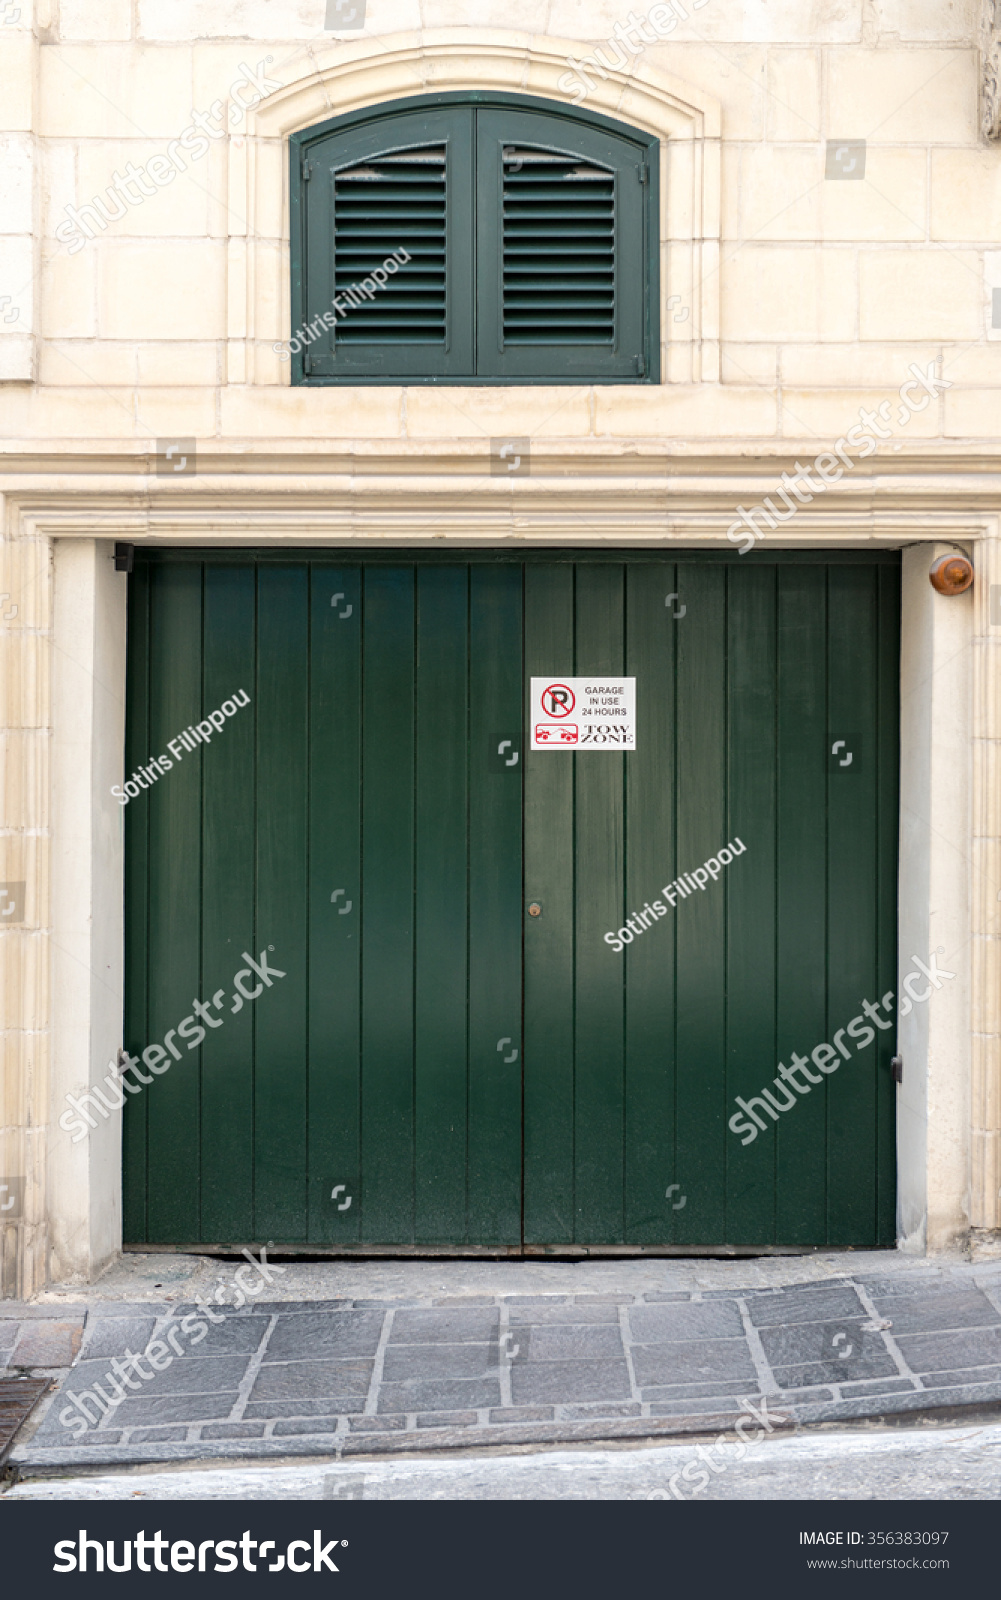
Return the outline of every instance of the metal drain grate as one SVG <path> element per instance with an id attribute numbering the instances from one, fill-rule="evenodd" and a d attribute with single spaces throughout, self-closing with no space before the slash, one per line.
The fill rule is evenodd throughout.
<path id="1" fill-rule="evenodd" d="M 39 1399 L 49 1388 L 50 1379 L 29 1378 L 0 1380 L 0 1465 L 5 1461 L 19 1429 L 26 1420 Z"/>

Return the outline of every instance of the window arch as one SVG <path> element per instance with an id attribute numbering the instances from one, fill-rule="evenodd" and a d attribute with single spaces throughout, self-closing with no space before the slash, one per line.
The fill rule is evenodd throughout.
<path id="1" fill-rule="evenodd" d="M 657 138 L 609 119 L 528 96 L 476 93 L 406 99 L 326 122 L 291 136 L 292 380 L 299 383 L 375 382 L 504 383 L 658 381 Z"/>

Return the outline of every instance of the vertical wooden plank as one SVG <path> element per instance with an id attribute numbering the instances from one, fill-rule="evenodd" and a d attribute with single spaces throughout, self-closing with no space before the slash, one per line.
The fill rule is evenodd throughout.
<path id="1" fill-rule="evenodd" d="M 164 1054 L 152 1057 L 162 1073 L 147 1087 L 149 1154 L 149 1241 L 178 1244 L 199 1238 L 199 1082 L 195 1058 L 177 1032 L 190 1015 L 189 1033 L 193 1036 L 193 1000 L 201 995 L 201 746 L 129 804 L 149 813 L 149 997 L 147 1046 L 157 1044 Z M 202 565 L 195 562 L 154 568 L 151 586 L 149 755 L 166 753 L 170 739 L 201 718 L 202 630 Z"/>
<path id="2" fill-rule="evenodd" d="M 725 1238 L 725 1171 L 721 1154 L 725 1130 L 725 995 L 726 961 L 725 911 L 722 892 L 695 889 L 678 905 L 677 1004 L 677 1131 L 675 1176 L 687 1198 L 686 1207 L 677 1213 L 677 1242 L 698 1244 Z M 679 562 L 677 583 L 690 595 L 684 630 L 678 634 L 677 697 L 677 872 L 691 873 L 727 842 L 726 701 L 726 575 L 724 565 Z M 741 856 L 728 871 L 738 870 L 747 857 Z"/>
<path id="3" fill-rule="evenodd" d="M 829 1244 L 875 1245 L 876 1239 L 876 1106 L 877 1050 L 874 1044 L 857 1054 L 854 1040 L 840 1032 L 861 1012 L 863 999 L 877 1002 L 877 872 L 876 567 L 862 564 L 829 568 L 828 874 L 829 938 L 828 1043 L 848 1053 L 828 1079 Z M 838 754 L 832 754 L 834 742 L 843 742 Z M 851 766 L 841 765 L 850 753 Z"/>
<path id="4" fill-rule="evenodd" d="M 148 1042 L 147 995 L 148 978 L 147 939 L 149 849 L 149 806 L 136 807 L 130 800 L 118 824 L 125 831 L 125 984 L 124 1047 L 131 1055 L 138 1056 Z M 125 765 L 126 779 L 149 752 L 149 646 L 150 568 L 141 562 L 128 581 L 128 642 Z M 127 1095 L 123 1116 L 123 1239 L 127 1244 L 147 1241 L 147 1116 L 149 1103 L 145 1085 L 137 1095 Z"/>
<path id="5" fill-rule="evenodd" d="M 766 1143 L 775 1143 L 776 1243 L 807 1246 L 827 1241 L 827 1082 L 810 1058 L 812 1050 L 827 1038 L 827 731 L 827 570 L 821 563 L 805 563 L 778 567 L 778 649 L 777 1056 L 806 1092 L 774 1128 L 766 1111 L 756 1108 L 767 1128 L 746 1151 L 745 1165 L 759 1161 Z M 760 1093 L 760 1084 L 749 1081 L 747 1093 Z"/>
<path id="6" fill-rule="evenodd" d="M 901 620 L 900 569 L 899 558 L 895 566 L 881 565 L 878 570 L 878 823 L 877 988 L 880 998 L 896 988 L 897 974 L 898 885 L 900 624 Z M 892 1246 L 896 1236 L 896 1090 L 889 1065 L 896 1046 L 896 1029 L 879 1033 L 874 1043 L 876 1054 L 877 1137 L 876 1150 L 877 1180 L 877 1245 Z M 883 1010 L 880 1015 L 890 1018 L 894 1013 Z"/>
<path id="7" fill-rule="evenodd" d="M 624 964 L 626 988 L 625 1145 L 626 1242 L 636 1244 L 672 1243 L 679 1191 L 666 1192 L 674 1181 L 674 1097 L 675 1091 L 674 1004 L 676 915 L 660 897 L 661 888 L 672 876 L 675 856 L 674 807 L 677 777 L 674 767 L 675 717 L 675 642 L 687 616 L 678 615 L 688 596 L 666 603 L 668 595 L 678 595 L 677 570 L 673 563 L 634 563 L 626 569 L 626 675 L 636 677 L 637 744 L 625 760 L 626 814 L 626 851 L 625 908 L 641 910 L 659 899 L 666 913 L 618 956 L 608 945 L 604 963 L 611 973 Z"/>
<path id="8" fill-rule="evenodd" d="M 572 752 L 565 751 L 530 752 L 528 730 L 535 708 L 530 699 L 532 676 L 566 676 L 574 651 L 574 571 L 570 563 L 531 564 L 525 568 L 525 728 L 524 1029 L 524 1127 L 525 1131 L 524 1238 L 526 1243 L 566 1244 L 574 1239 L 574 816 Z M 543 907 L 540 917 L 528 917 L 527 906 L 534 901 Z"/>
<path id="9" fill-rule="evenodd" d="M 467 766 L 468 568 L 434 566 L 417 569 L 416 796 L 415 869 L 414 1117 L 415 1239 L 416 1243 L 465 1243 L 466 1237 L 467 1081 Z"/>
<path id="10" fill-rule="evenodd" d="M 773 1135 L 761 1135 L 747 1152 L 727 1124 L 736 1113 L 735 1094 L 758 1094 L 764 1085 L 783 1103 L 795 1092 L 773 1083 L 778 1071 L 775 1023 L 776 987 L 776 568 L 768 564 L 743 564 L 738 560 L 727 564 L 728 712 L 728 816 L 724 831 L 727 840 L 741 840 L 747 850 L 722 872 L 722 882 L 706 891 L 716 897 L 722 890 L 727 919 L 726 1034 L 727 1038 L 726 1093 L 719 1158 L 727 1176 L 726 1242 L 737 1244 L 775 1243 L 775 1187 Z"/>
<path id="11" fill-rule="evenodd" d="M 233 976 L 245 965 L 240 952 L 253 949 L 255 860 L 255 567 L 250 562 L 245 566 L 207 563 L 204 572 L 204 709 L 207 715 L 225 705 L 236 708 L 202 753 L 203 821 L 202 928 L 202 999 L 207 1005 L 206 1036 L 195 1056 L 201 1080 L 201 1239 L 207 1242 L 242 1241 L 253 1237 L 253 1039 L 252 1006 L 233 1014 Z M 252 700 L 243 707 L 232 697 L 241 691 Z M 210 1004 L 216 995 L 222 1007 Z"/>
<path id="12" fill-rule="evenodd" d="M 363 713 L 363 814 L 362 1123 L 364 1224 L 367 1241 L 387 1243 L 413 1243 L 414 1021 L 413 954 L 414 830 L 414 568 L 373 566 L 366 572 Z"/>
<path id="13" fill-rule="evenodd" d="M 603 938 L 638 907 L 624 906 L 624 767 L 634 758 L 628 753 L 596 750 L 574 756 L 576 857 L 575 870 L 575 1240 L 588 1243 L 622 1243 L 624 1236 L 624 1014 L 625 972 L 622 962 L 608 960 L 611 948 Z M 624 568 L 618 564 L 580 563 L 576 575 L 576 675 L 604 678 L 622 675 L 624 660 Z"/>
<path id="14" fill-rule="evenodd" d="M 362 568 L 316 562 L 311 567 L 309 890 L 309 1239 L 318 1243 L 355 1243 L 360 1239 L 363 1210 L 360 1161 L 361 759 Z"/>
<path id="15" fill-rule="evenodd" d="M 262 990 L 251 1004 L 255 1045 L 255 1125 L 254 1142 L 255 1232 L 259 1238 L 290 1242 L 305 1241 L 307 1234 L 306 1132 L 308 1112 L 306 1041 L 307 987 L 307 893 L 306 876 L 309 655 L 308 573 L 305 566 L 260 564 L 258 572 L 257 663 L 257 907 L 255 940 L 246 950 L 259 964 L 262 950 L 283 976 L 265 986 L 252 970 L 244 981 L 247 991 Z"/>
<path id="16" fill-rule="evenodd" d="M 522 704 L 523 573 L 521 563 L 502 566 L 473 566 L 470 571 L 469 886 L 469 1129 L 468 1236 L 472 1243 L 515 1245 L 520 1242 L 522 1219 L 522 788 L 527 738 L 523 731 Z"/>

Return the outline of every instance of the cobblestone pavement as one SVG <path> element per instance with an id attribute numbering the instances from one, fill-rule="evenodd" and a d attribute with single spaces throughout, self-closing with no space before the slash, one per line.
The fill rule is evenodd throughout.
<path id="1" fill-rule="evenodd" d="M 72 1463 L 109 1464 L 242 1457 L 337 1456 L 519 1443 L 644 1437 L 725 1429 L 759 1396 L 784 1427 L 1001 1401 L 1001 1271 L 996 1263 L 981 1270 L 891 1270 L 759 1288 L 724 1288 L 614 1293 L 463 1295 L 438 1298 L 278 1300 L 235 1307 L 213 1302 L 211 1317 L 192 1302 L 92 1300 L 86 1305 L 0 1306 L 0 1345 L 12 1370 L 50 1371 L 62 1384 L 24 1429 L 10 1459 L 24 1472 Z"/>
<path id="2" fill-rule="evenodd" d="M 151 1501 L 232 1500 L 294 1501 L 499 1500 L 762 1500 L 997 1501 L 1001 1496 L 1001 1426 L 986 1427 L 900 1429 L 774 1437 L 736 1462 L 726 1447 L 714 1449 L 717 1471 L 707 1471 L 704 1489 L 682 1475 L 692 1463 L 701 1464 L 694 1442 L 659 1445 L 632 1444 L 612 1450 L 553 1448 L 515 1454 L 497 1450 L 488 1454 L 296 1464 L 248 1465 L 163 1470 L 121 1469 L 118 1474 L 29 1479 L 8 1492 L 11 1500 Z"/>

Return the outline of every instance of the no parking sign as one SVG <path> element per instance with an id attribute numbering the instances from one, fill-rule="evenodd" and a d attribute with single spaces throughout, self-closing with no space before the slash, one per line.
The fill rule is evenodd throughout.
<path id="1" fill-rule="evenodd" d="M 552 676 L 531 678 L 530 730 L 532 751 L 567 749 L 619 751 L 635 749 L 635 677 L 601 678 Z"/>

